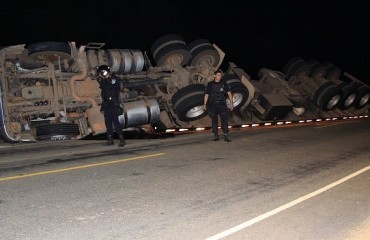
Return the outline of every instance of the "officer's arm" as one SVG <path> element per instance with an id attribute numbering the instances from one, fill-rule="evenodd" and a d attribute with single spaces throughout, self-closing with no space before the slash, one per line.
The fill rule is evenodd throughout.
<path id="1" fill-rule="evenodd" d="M 203 106 L 205 107 L 207 104 L 209 96 L 207 93 L 205 93 L 204 98 Z"/>
<path id="2" fill-rule="evenodd" d="M 233 100 L 233 97 L 231 91 L 229 91 L 227 92 L 229 100 L 232 104 Z"/>
<path id="3" fill-rule="evenodd" d="M 209 94 L 210 84 L 207 84 L 205 91 L 203 104 L 203 108 L 205 109 L 209 98 Z"/>
<path id="4" fill-rule="evenodd" d="M 227 92 L 230 103 L 230 106 L 229 108 L 232 112 L 233 108 L 233 97 L 231 91 L 229 91 Z"/>

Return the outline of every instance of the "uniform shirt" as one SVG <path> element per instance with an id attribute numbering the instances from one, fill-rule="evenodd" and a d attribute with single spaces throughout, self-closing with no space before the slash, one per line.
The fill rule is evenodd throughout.
<path id="1" fill-rule="evenodd" d="M 113 76 L 106 79 L 102 79 L 100 83 L 102 102 L 102 108 L 103 108 L 110 104 L 114 104 L 119 103 L 120 92 L 121 88 L 120 82 L 118 78 L 114 76 Z"/>
<path id="2" fill-rule="evenodd" d="M 226 102 L 227 96 L 227 92 L 231 91 L 230 90 L 229 86 L 225 81 L 215 82 L 217 81 L 212 81 L 208 83 L 206 87 L 205 94 L 208 94 L 209 96 L 209 101 L 212 103 L 216 101 L 219 102 Z"/>

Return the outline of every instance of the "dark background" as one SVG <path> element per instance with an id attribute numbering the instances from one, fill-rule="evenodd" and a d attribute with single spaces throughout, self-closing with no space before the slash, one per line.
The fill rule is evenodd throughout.
<path id="1" fill-rule="evenodd" d="M 187 43 L 200 38 L 205 38 L 218 45 L 226 54 L 222 69 L 226 70 L 229 60 L 244 69 L 253 79 L 257 79 L 258 70 L 263 67 L 281 71 L 286 62 L 295 57 L 301 57 L 306 60 L 315 59 L 323 63 L 329 61 L 335 64 L 344 72 L 348 72 L 366 83 L 370 84 L 370 53 L 369 49 L 370 11 L 370 1 L 362 0 L 340 1 L 244 1 L 161 1 L 128 0 L 95 2 L 89 1 L 27 1 L 7 0 L 0 3 L 0 46 L 23 44 L 29 44 L 40 41 L 59 41 L 63 42 L 74 41 L 78 45 L 85 45 L 90 42 L 106 42 L 105 48 L 139 49 L 150 53 L 151 44 L 160 37 L 173 33 L 182 35 Z"/>

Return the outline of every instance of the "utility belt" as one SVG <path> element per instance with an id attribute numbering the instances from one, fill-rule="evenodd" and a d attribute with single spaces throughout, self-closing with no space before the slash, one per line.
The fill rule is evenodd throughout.
<path id="1" fill-rule="evenodd" d="M 105 100 L 107 102 L 116 102 L 116 100 L 112 97 L 106 97 Z"/>
<path id="2" fill-rule="evenodd" d="M 226 100 L 214 100 L 213 103 L 216 104 L 225 104 L 226 102 Z"/>

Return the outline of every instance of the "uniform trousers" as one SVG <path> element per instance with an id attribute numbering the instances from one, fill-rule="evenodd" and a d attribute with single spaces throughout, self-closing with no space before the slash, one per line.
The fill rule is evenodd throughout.
<path id="1" fill-rule="evenodd" d="M 220 116 L 221 122 L 221 127 L 223 131 L 224 134 L 227 134 L 229 131 L 228 126 L 229 110 L 228 110 L 226 102 L 213 102 L 210 109 L 212 118 L 212 131 L 214 134 L 218 134 L 218 116 Z"/>
<path id="2" fill-rule="evenodd" d="M 117 108 L 114 102 L 108 102 L 104 107 L 103 109 L 104 113 L 105 123 L 107 131 L 107 135 L 113 135 L 113 126 L 119 136 L 122 136 L 123 134 L 122 125 L 118 122 Z"/>

